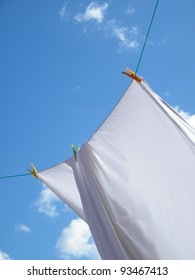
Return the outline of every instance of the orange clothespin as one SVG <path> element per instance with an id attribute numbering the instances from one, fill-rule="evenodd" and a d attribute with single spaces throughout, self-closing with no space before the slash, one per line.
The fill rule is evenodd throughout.
<path id="1" fill-rule="evenodd" d="M 135 74 L 135 72 L 134 72 L 128 68 L 126 68 L 126 71 L 128 72 L 122 72 L 122 74 L 124 74 L 133 79 L 140 83 L 141 83 L 143 79 Z"/>
<path id="2" fill-rule="evenodd" d="M 37 179 L 38 179 L 38 177 L 36 173 L 37 173 L 37 170 L 31 162 L 30 166 L 31 164 L 32 170 L 29 170 L 28 168 L 29 173 L 34 177 Z"/>

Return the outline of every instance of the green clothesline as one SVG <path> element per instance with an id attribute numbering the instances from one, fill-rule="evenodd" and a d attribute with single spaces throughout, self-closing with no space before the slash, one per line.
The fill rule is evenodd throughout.
<path id="1" fill-rule="evenodd" d="M 146 36 L 142 49 L 138 62 L 137 67 L 135 73 L 136 75 L 139 68 L 141 61 L 145 48 L 147 41 L 152 25 L 156 12 L 159 2 L 159 0 L 157 0 L 152 16 L 149 26 Z"/>
<path id="2" fill-rule="evenodd" d="M 26 173 L 24 174 L 20 174 L 14 175 L 4 176 L 0 177 L 0 179 L 5 179 L 18 177 L 22 177 L 26 176 L 31 175 L 30 173 Z"/>
<path id="3" fill-rule="evenodd" d="M 155 6 L 152 16 L 149 26 L 145 39 L 141 52 L 137 65 L 136 69 L 135 74 L 137 74 L 139 68 L 143 55 L 145 48 L 148 38 L 153 22 L 156 12 L 158 5 L 160 0 L 157 0 Z M 0 177 L 0 179 L 7 179 L 11 178 L 22 177 L 31 175 L 33 174 L 29 172 L 29 173 L 13 175 L 3 176 Z"/>

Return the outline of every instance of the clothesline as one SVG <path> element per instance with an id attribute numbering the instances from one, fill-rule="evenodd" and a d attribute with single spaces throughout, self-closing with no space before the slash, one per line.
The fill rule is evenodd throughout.
<path id="1" fill-rule="evenodd" d="M 158 5 L 160 0 L 157 0 L 155 6 L 150 22 L 147 32 L 143 46 L 139 57 L 135 73 L 136 76 L 137 73 L 139 68 L 143 55 L 145 48 L 148 38 L 153 22 L 156 12 Z M 14 175 L 0 176 L 0 180 L 2 179 L 6 179 L 20 177 L 31 175 L 33 175 L 30 172 L 29 173 L 19 174 Z"/>

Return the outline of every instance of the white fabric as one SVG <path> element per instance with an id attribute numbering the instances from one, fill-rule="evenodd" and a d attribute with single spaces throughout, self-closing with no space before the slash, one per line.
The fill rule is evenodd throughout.
<path id="1" fill-rule="evenodd" d="M 75 182 L 72 168 L 66 163 L 65 162 L 50 168 L 37 173 L 39 179 L 46 185 L 61 199 L 71 208 L 82 218 L 86 220 L 81 201 L 79 193 Z"/>
<path id="2" fill-rule="evenodd" d="M 100 254 L 103 259 L 195 259 L 195 221 L 194 217 L 195 209 L 195 131 L 151 90 L 144 80 L 141 84 L 133 81 L 128 89 L 109 116 L 88 142 L 84 145 L 77 155 L 77 161 L 72 158 L 65 163 L 73 169 L 67 177 L 74 176 L 76 185 L 73 178 L 66 180 L 66 172 L 61 179 L 56 172 L 56 167 L 38 173 L 38 177 L 42 180 L 66 202 L 70 205 L 76 203 L 74 196 L 77 186 L 82 204 L 78 205 L 80 216 L 83 210 Z M 72 188 L 75 192 L 67 194 Z M 68 190 L 68 183 L 73 185 Z"/>

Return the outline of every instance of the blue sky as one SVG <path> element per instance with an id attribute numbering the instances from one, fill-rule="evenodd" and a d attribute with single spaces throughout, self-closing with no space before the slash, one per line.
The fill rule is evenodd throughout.
<path id="1" fill-rule="evenodd" d="M 32 161 L 39 171 L 61 162 L 72 155 L 70 144 L 83 144 L 102 122 L 129 85 L 130 80 L 120 73 L 127 67 L 135 71 L 147 30 L 156 1 L 152 0 L 122 1 L 111 0 L 103 1 L 19 0 L 0 0 L 0 7 L 0 113 L 1 128 L 0 163 L 0 176 L 25 173 Z M 0 259 L 98 259 L 98 254 L 87 226 L 72 211 L 37 180 L 30 176 L 0 180 Z M 195 6 L 194 1 L 160 1 L 145 51 L 139 69 L 138 74 L 145 78 L 155 91 L 193 125 L 195 125 L 195 88 L 194 84 L 195 44 L 194 28 L 195 24 L 194 11 Z"/>

